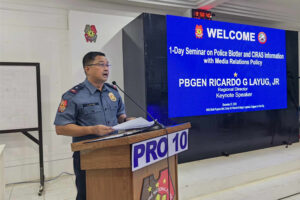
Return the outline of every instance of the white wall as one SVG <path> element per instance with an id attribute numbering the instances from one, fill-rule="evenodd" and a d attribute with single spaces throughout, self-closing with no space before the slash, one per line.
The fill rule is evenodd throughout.
<path id="1" fill-rule="evenodd" d="M 161 14 L 166 14 L 181 15 L 173 11 L 166 11 L 123 6 L 92 1 L 78 0 L 29 0 L 25 1 L 11 0 L 10 1 L 0 0 L 0 62 L 39 62 L 41 67 L 42 110 L 43 120 L 45 174 L 47 178 L 55 176 L 64 171 L 73 172 L 70 146 L 71 138 L 62 136 L 57 136 L 55 133 L 53 123 L 57 108 L 62 94 L 67 90 L 73 86 L 73 79 L 72 70 L 78 66 L 81 68 L 81 58 L 77 66 L 72 66 L 71 49 L 68 26 L 68 15 L 71 10 L 86 12 L 89 14 L 96 14 L 111 15 L 120 20 L 106 21 L 111 27 L 107 26 L 105 30 L 106 42 L 100 45 L 107 54 L 114 66 L 112 71 L 110 80 L 115 80 L 123 84 L 122 54 L 121 43 L 121 33 L 113 27 L 120 26 L 119 22 L 124 23 L 124 20 L 133 19 L 141 13 L 145 12 Z M 18 182 L 38 179 L 39 175 L 38 146 L 20 133 L 0 134 L 0 144 L 6 144 L 5 159 L 5 173 L 6 183 Z M 33 133 L 36 137 L 38 133 Z M 76 80 L 80 82 L 83 80 Z"/>
<path id="2" fill-rule="evenodd" d="M 5 145 L 0 145 L 0 199 L 4 199 L 5 194 L 5 190 L 4 175 L 4 161 L 3 156 L 5 148 Z"/>
<path id="3" fill-rule="evenodd" d="M 67 168 L 63 169 L 67 171 L 71 171 L 71 166 L 68 162 L 64 162 L 64 159 L 69 159 L 71 154 L 69 144 L 71 140 L 68 138 L 55 136 L 54 132 L 53 121 L 61 94 L 70 85 L 69 81 L 71 77 L 68 76 L 69 71 L 68 44 L 67 15 L 67 11 L 54 8 L 49 8 L 41 6 L 32 6 L 23 4 L 5 3 L 1 2 L 0 19 L 0 60 L 10 62 L 39 62 L 41 66 L 42 104 L 45 160 L 46 176 L 56 175 L 60 170 L 58 165 L 66 165 Z M 0 135 L 0 143 L 7 144 L 5 155 L 5 173 L 6 183 L 37 179 L 39 177 L 38 154 L 38 146 L 27 138 L 19 133 L 5 134 Z M 55 165 L 57 167 L 51 167 L 54 160 L 58 160 Z"/>
<path id="4" fill-rule="evenodd" d="M 129 16 L 117 15 L 92 13 L 73 11 L 69 11 L 69 30 L 70 48 L 72 67 L 72 72 L 73 84 L 77 84 L 78 82 L 82 82 L 85 78 L 82 67 L 82 58 L 87 52 L 92 51 L 98 51 L 100 50 L 106 53 L 109 61 L 112 66 L 110 72 L 112 72 L 110 75 L 115 76 L 114 70 L 117 74 L 119 72 L 114 69 L 122 69 L 122 62 L 117 64 L 115 59 L 122 58 L 122 46 L 120 34 L 118 38 L 113 38 L 122 28 L 136 17 L 140 13 L 136 13 L 135 17 Z M 86 42 L 84 35 L 84 29 L 87 24 L 96 26 L 97 32 L 97 38 L 96 42 Z M 109 76 L 109 82 L 112 76 Z M 114 51 L 110 51 L 112 47 Z M 112 57 L 115 57 L 113 60 Z M 107 47 L 104 49 L 102 48 Z"/>

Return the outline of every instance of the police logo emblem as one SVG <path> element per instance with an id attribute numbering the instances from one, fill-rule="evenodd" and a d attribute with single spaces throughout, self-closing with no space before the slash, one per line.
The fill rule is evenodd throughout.
<path id="1" fill-rule="evenodd" d="M 112 101 L 116 101 L 116 97 L 115 96 L 111 91 L 108 95 L 111 100 Z"/>
<path id="2" fill-rule="evenodd" d="M 175 198 L 175 189 L 172 180 L 171 176 L 169 173 L 168 169 L 163 169 L 165 170 L 160 171 L 159 178 L 155 179 L 153 174 L 145 178 L 144 178 L 143 182 L 142 191 L 140 198 L 142 200 L 174 200 Z"/>
<path id="3" fill-rule="evenodd" d="M 97 36 L 97 30 L 95 25 L 88 25 L 88 23 L 85 27 L 85 31 L 84 29 L 85 34 L 86 42 L 96 42 Z"/>
<path id="4" fill-rule="evenodd" d="M 266 43 L 267 39 L 267 37 L 265 33 L 264 32 L 260 32 L 258 35 L 258 39 L 259 43 L 264 44 Z"/>
<path id="5" fill-rule="evenodd" d="M 203 29 L 202 25 L 196 25 L 195 30 L 195 34 L 196 38 L 203 38 Z"/>
<path id="6" fill-rule="evenodd" d="M 64 112 L 67 106 L 67 100 L 61 100 L 61 102 L 58 109 L 58 112 Z"/>

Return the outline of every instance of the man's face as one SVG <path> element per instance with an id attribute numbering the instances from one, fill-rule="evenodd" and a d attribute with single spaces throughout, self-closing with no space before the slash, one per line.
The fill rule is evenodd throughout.
<path id="1" fill-rule="evenodd" d="M 109 73 L 109 64 L 105 56 L 96 56 L 93 62 L 89 63 L 85 68 L 86 73 L 88 80 L 99 82 L 103 82 L 103 83 L 107 81 Z"/>

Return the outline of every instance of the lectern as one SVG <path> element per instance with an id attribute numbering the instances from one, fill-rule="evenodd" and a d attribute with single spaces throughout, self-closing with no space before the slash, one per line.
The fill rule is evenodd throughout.
<path id="1" fill-rule="evenodd" d="M 170 127 L 163 129 L 151 131 L 110 139 L 93 142 L 90 140 L 83 141 L 71 144 L 72 151 L 80 151 L 81 159 L 81 169 L 86 171 L 86 184 L 87 200 L 97 200 L 101 199 L 110 200 L 153 200 L 164 200 L 162 199 L 178 200 L 177 165 L 177 154 L 187 149 L 188 143 L 188 130 L 192 125 L 189 123 L 179 125 Z"/>

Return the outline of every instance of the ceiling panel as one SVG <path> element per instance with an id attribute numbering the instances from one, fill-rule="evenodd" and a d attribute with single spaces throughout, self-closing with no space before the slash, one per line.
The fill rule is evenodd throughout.
<path id="1" fill-rule="evenodd" d="M 298 30 L 300 30 L 300 0 L 94 0 L 97 1 L 104 1 L 112 3 L 116 3 L 120 4 L 131 5 L 142 7 L 154 8 L 164 10 L 175 10 L 182 13 L 186 12 L 190 9 L 195 9 L 199 8 L 207 10 L 210 10 L 215 13 L 251 18 L 256 19 L 260 19 L 265 21 L 285 23 L 290 24 Z"/>
<path id="2" fill-rule="evenodd" d="M 220 5 L 213 8 L 212 11 L 216 13 L 251 18 L 264 20 L 262 21 L 278 22 L 288 27 L 291 27 L 296 30 L 300 30 L 300 11 L 299 13 L 300 5 L 300 0 L 284 0 L 286 1 L 280 0 L 232 0 Z"/>

